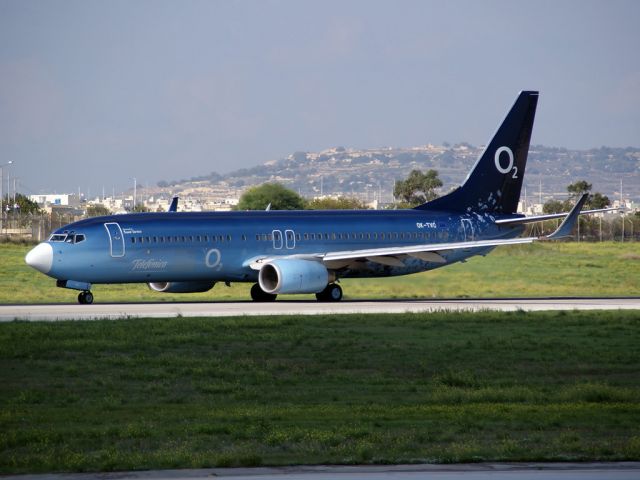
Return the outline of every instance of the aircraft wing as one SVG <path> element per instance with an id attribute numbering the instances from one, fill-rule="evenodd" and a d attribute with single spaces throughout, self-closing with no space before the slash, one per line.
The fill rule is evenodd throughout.
<path id="1" fill-rule="evenodd" d="M 580 211 L 588 196 L 584 194 L 570 212 L 566 213 L 566 218 L 556 230 L 548 236 L 501 239 L 492 239 L 473 241 L 442 243 L 438 243 L 404 246 L 395 246 L 367 249 L 350 250 L 310 254 L 295 254 L 273 257 L 255 257 L 245 262 L 245 266 L 249 266 L 253 269 L 259 270 L 263 264 L 278 258 L 295 258 L 322 262 L 327 268 L 336 269 L 345 267 L 355 260 L 365 260 L 389 266 L 405 266 L 400 257 L 409 256 L 436 263 L 446 263 L 446 259 L 439 253 L 453 250 L 492 247 L 503 245 L 525 244 L 537 241 L 554 240 L 568 236 L 575 225 L 580 214 L 585 212 Z"/>
<path id="2" fill-rule="evenodd" d="M 538 237 L 529 237 L 527 238 L 501 239 L 461 242 L 416 245 L 396 247 L 388 247 L 330 252 L 311 254 L 296 254 L 268 257 L 254 258 L 244 263 L 252 268 L 258 270 L 262 264 L 277 258 L 292 258 L 321 261 L 329 268 L 340 268 L 358 259 L 368 260 L 378 263 L 394 266 L 403 265 L 397 257 L 406 255 L 437 263 L 445 263 L 446 261 L 438 252 L 460 249 L 487 247 L 502 245 L 531 243 L 539 239 Z"/>
<path id="3" fill-rule="evenodd" d="M 566 217 L 571 212 L 564 212 L 562 213 L 539 215 L 507 219 L 498 219 L 494 222 L 499 225 L 516 225 L 539 222 L 554 219 Z M 595 209 L 591 210 L 581 211 L 579 215 L 622 210 L 625 208 L 616 207 L 618 208 Z"/>
<path id="4" fill-rule="evenodd" d="M 396 247 L 388 247 L 350 251 L 329 252 L 321 257 L 322 262 L 329 268 L 341 268 L 356 259 L 362 259 L 390 266 L 403 266 L 402 261 L 397 257 L 405 255 L 437 263 L 443 263 L 447 261 L 438 253 L 452 250 L 478 248 L 530 243 L 540 240 L 554 240 L 569 236 L 578 219 L 582 207 L 588 198 L 588 194 L 584 194 L 572 209 L 561 224 L 552 234 L 542 237 L 531 237 L 507 239 L 494 239 L 465 242 L 457 242 Z"/>

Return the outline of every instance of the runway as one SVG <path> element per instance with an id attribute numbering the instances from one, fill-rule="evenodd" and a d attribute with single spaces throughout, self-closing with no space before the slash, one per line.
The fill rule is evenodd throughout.
<path id="1" fill-rule="evenodd" d="M 5 476 L 3 480 L 183 480 L 207 480 L 213 478 L 232 478 L 236 480 L 359 480 L 416 480 L 420 479 L 437 480 L 478 480 L 493 479 L 516 480 L 580 480 L 589 479 L 638 480 L 640 473 L 640 464 L 636 462 L 620 462 L 618 463 L 565 463 L 477 464 L 429 465 L 333 466 L 310 466 L 246 468 L 217 468 L 205 469 L 98 473 L 28 475 Z"/>
<path id="2" fill-rule="evenodd" d="M 31 321 L 82 320 L 135 318 L 194 317 L 217 317 L 269 315 L 297 315 L 379 313 L 422 313 L 446 311 L 519 311 L 598 310 L 640 310 L 640 296 L 631 298 L 588 298 L 480 299 L 401 300 L 383 301 L 345 301 L 334 303 L 327 303 L 312 301 L 278 301 L 269 303 L 241 302 L 148 303 L 124 303 L 83 305 L 77 304 L 17 305 L 0 305 L 0 321 L 26 320 Z"/>

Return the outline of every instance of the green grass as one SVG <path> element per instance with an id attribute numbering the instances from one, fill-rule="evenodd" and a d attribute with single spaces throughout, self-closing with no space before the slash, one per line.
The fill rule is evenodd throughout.
<path id="1" fill-rule="evenodd" d="M 486 257 L 475 257 L 463 264 L 457 264 L 433 271 L 401 277 L 357 280 L 347 279 L 342 281 L 346 299 L 367 298 L 437 298 L 500 297 L 577 296 L 640 296 L 640 243 L 572 243 L 550 243 L 498 248 Z M 0 248 L 0 303 L 29 303 L 76 302 L 77 292 L 56 288 L 54 280 L 26 266 L 23 258 L 30 246 L 3 244 Z M 164 294 L 150 291 L 144 284 L 128 285 L 94 285 L 95 302 L 142 301 L 220 301 L 249 299 L 249 284 L 234 284 L 229 288 L 221 284 L 209 292 L 198 294 Z M 283 298 L 314 298 L 300 295 Z"/>
<path id="2" fill-rule="evenodd" d="M 183 319 L 37 323 L 16 322 L 0 324 L 0 473 L 336 463 L 640 460 L 640 312 L 478 313 Z"/>

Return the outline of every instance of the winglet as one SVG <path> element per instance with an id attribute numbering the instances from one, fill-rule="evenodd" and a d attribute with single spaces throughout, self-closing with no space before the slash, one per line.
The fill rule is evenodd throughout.
<path id="1" fill-rule="evenodd" d="M 570 236 L 571 232 L 577 221 L 579 217 L 582 207 L 590 194 L 586 193 L 581 197 L 555 232 L 543 238 L 550 240 L 554 240 Z"/>
<path id="2" fill-rule="evenodd" d="M 177 212 L 178 201 L 179 197 L 178 196 L 174 196 L 168 210 L 168 212 Z"/>

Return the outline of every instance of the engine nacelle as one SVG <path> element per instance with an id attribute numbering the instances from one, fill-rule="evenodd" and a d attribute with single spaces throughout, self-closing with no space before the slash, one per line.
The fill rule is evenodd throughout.
<path id="1" fill-rule="evenodd" d="M 261 289 L 267 293 L 280 294 L 315 293 L 322 292 L 329 282 L 329 273 L 324 265 L 316 261 L 295 259 L 276 259 L 265 264 L 259 271 L 259 284 Z"/>
<path id="2" fill-rule="evenodd" d="M 154 291 L 166 293 L 196 293 L 209 291 L 216 283 L 212 281 L 196 281 L 192 282 L 158 282 L 148 283 L 149 288 Z"/>

